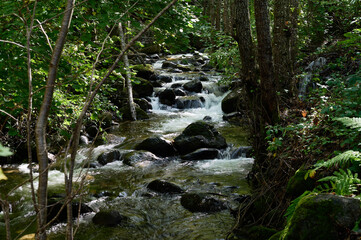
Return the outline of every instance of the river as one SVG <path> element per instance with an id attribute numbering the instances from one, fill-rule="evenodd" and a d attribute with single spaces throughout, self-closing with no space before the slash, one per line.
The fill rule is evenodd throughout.
<path id="1" fill-rule="evenodd" d="M 205 76 L 210 80 L 203 83 L 203 91 L 195 96 L 203 98 L 202 103 L 198 108 L 180 109 L 160 104 L 158 97 L 151 97 L 152 108 L 149 119 L 135 122 L 122 122 L 113 128 L 109 135 L 112 139 L 109 143 L 93 147 L 89 146 L 82 146 L 78 153 L 76 173 L 76 177 L 87 176 L 84 188 L 82 201 L 94 211 L 82 215 L 76 223 L 76 239 L 138 239 L 183 239 L 192 240 L 224 239 L 235 223 L 234 217 L 230 213 L 230 209 L 237 208 L 237 200 L 241 195 L 249 193 L 249 188 L 245 179 L 252 166 L 253 159 L 243 156 L 232 158 L 232 152 L 239 147 L 247 144 L 247 132 L 244 128 L 230 124 L 222 120 L 221 102 L 227 93 L 219 89 L 217 83 L 221 76 L 215 72 L 206 72 Z M 83 168 L 84 162 L 94 163 L 100 154 L 113 149 L 117 149 L 122 153 L 133 151 L 135 144 L 148 137 L 159 136 L 172 140 L 190 124 L 207 116 L 211 117 L 211 122 L 215 127 L 226 139 L 229 147 L 216 159 L 195 161 L 183 161 L 178 157 L 170 157 L 156 163 L 148 161 L 140 161 L 134 166 L 125 165 L 122 161 L 116 161 L 94 168 Z M 227 209 L 213 213 L 191 212 L 185 209 L 180 203 L 181 194 L 165 194 L 157 193 L 147 189 L 148 183 L 156 179 L 161 179 L 178 185 L 188 193 L 210 193 L 215 199 L 226 202 Z M 35 215 L 31 202 L 29 183 L 14 191 L 10 198 L 12 236 L 34 233 Z M 92 219 L 99 210 L 115 210 L 128 217 L 129 221 L 125 224 L 115 227 L 100 227 L 92 223 Z M 158 73 L 172 78 L 172 81 L 154 90 L 158 92 L 176 83 L 182 84 L 199 77 L 199 72 L 175 73 L 161 68 L 164 58 L 155 62 L 153 66 Z M 4 168 L 10 180 L 5 184 L 1 183 L 1 194 L 5 192 L 27 178 L 28 171 L 27 164 L 16 166 L 8 166 Z M 60 168 L 49 171 L 49 194 L 61 195 L 64 187 L 64 178 Z M 59 223 L 52 226 L 49 230 L 49 239 L 64 239 L 65 223 Z M 167 56 L 174 61 L 179 61 L 189 58 L 194 58 L 192 54 Z M 4 240 L 5 228 L 3 217 L 3 212 L 0 212 L 0 238 Z"/>

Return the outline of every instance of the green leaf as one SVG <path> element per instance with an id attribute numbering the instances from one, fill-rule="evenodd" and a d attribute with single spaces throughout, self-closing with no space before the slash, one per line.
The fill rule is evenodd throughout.
<path id="1" fill-rule="evenodd" d="M 10 149 L 11 148 L 5 147 L 0 144 L 0 156 L 5 157 L 7 157 L 13 155 L 13 154 L 10 150 Z"/>

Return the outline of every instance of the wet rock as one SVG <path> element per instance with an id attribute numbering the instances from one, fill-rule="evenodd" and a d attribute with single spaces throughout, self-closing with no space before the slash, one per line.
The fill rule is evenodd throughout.
<path id="1" fill-rule="evenodd" d="M 250 146 L 242 146 L 238 148 L 231 153 L 231 159 L 233 159 L 243 157 L 250 157 L 251 151 L 252 151 L 252 147 Z"/>
<path id="2" fill-rule="evenodd" d="M 184 190 L 175 184 L 168 182 L 167 182 L 163 180 L 158 180 L 158 179 L 151 182 L 147 185 L 147 188 L 153 191 L 160 193 L 170 193 L 168 194 L 177 193 L 183 193 L 184 191 Z"/>
<path id="3" fill-rule="evenodd" d="M 238 88 L 233 90 L 222 100 L 221 106 L 223 112 L 227 114 L 230 113 L 237 112 L 240 110 L 245 109 L 241 106 L 243 106 L 242 89 Z"/>
<path id="4" fill-rule="evenodd" d="M 108 227 L 115 227 L 124 223 L 128 221 L 128 219 L 127 217 L 120 214 L 119 212 L 115 211 L 100 211 L 93 217 L 92 222 L 96 225 Z"/>
<path id="5" fill-rule="evenodd" d="M 181 205 L 188 210 L 192 212 L 217 212 L 226 209 L 224 202 L 215 199 L 211 197 L 204 194 L 190 193 L 186 193 L 188 194 L 184 194 L 181 198 Z"/>
<path id="6" fill-rule="evenodd" d="M 208 77 L 204 76 L 200 76 L 199 80 L 202 82 L 203 81 L 209 81 Z"/>
<path id="7" fill-rule="evenodd" d="M 174 145 L 177 150 L 182 154 L 187 154 L 201 148 L 211 148 L 222 149 L 227 147 L 226 141 L 212 125 L 203 121 L 198 121 L 189 125 L 179 136 L 174 139 Z"/>
<path id="8" fill-rule="evenodd" d="M 148 64 L 142 65 L 144 64 L 138 64 L 140 65 L 136 65 L 132 66 L 132 69 L 136 71 L 136 77 L 137 77 L 149 80 L 154 73 L 155 73 L 153 68 L 152 65 Z"/>
<path id="9" fill-rule="evenodd" d="M 175 83 L 171 85 L 171 88 L 178 88 L 182 87 L 182 84 L 180 83 Z"/>
<path id="10" fill-rule="evenodd" d="M 208 116 L 205 116 L 203 119 L 203 121 L 209 122 L 207 121 L 212 121 L 212 117 Z"/>
<path id="11" fill-rule="evenodd" d="M 153 92 L 153 86 L 150 81 L 147 80 L 142 78 L 137 77 L 132 83 L 133 89 L 133 94 L 135 98 L 142 98 L 152 96 Z"/>
<path id="12" fill-rule="evenodd" d="M 284 231 L 284 239 L 288 240 L 315 239 L 326 239 L 330 240 L 347 239 L 349 233 L 354 226 L 356 221 L 360 218 L 361 214 L 360 200 L 353 198 L 349 198 L 331 194 L 310 194 L 300 200 L 289 222 Z"/>
<path id="13" fill-rule="evenodd" d="M 158 80 L 164 83 L 168 83 L 172 82 L 172 77 L 170 76 L 160 75 L 158 78 Z"/>
<path id="14" fill-rule="evenodd" d="M 183 86 L 184 89 L 190 92 L 194 92 L 199 93 L 201 92 L 203 87 L 202 83 L 198 80 L 192 80 L 192 81 L 185 83 Z"/>
<path id="15" fill-rule="evenodd" d="M 152 162 L 156 161 L 160 161 L 161 159 L 154 154 L 148 151 L 140 150 L 136 150 L 138 151 L 134 151 L 126 153 L 122 155 L 121 160 L 123 160 L 123 163 L 130 166 L 135 166 L 137 163 L 142 162 L 148 161 Z"/>
<path id="16" fill-rule="evenodd" d="M 169 68 L 176 68 L 177 66 L 177 64 L 170 61 L 164 61 L 162 65 L 163 70 L 164 69 Z"/>
<path id="17" fill-rule="evenodd" d="M 177 65 L 177 68 L 184 72 L 187 72 L 192 71 L 192 68 L 188 66 L 184 65 L 179 65 L 181 64 Z"/>
<path id="18" fill-rule="evenodd" d="M 57 201 L 61 199 L 53 198 L 48 200 L 48 207 L 47 220 L 48 222 L 55 218 L 56 216 L 56 221 L 55 219 L 54 223 L 65 222 L 67 221 L 67 209 L 66 207 L 67 206 L 63 207 L 64 202 L 62 201 Z M 80 207 L 80 214 L 83 214 L 93 212 L 93 209 L 92 209 L 88 206 L 86 204 L 77 202 L 73 202 L 72 205 L 72 214 L 73 218 L 77 218 L 78 217 L 79 209 Z"/>
<path id="19" fill-rule="evenodd" d="M 120 109 L 120 110 L 122 114 L 122 119 L 125 120 L 132 120 L 130 109 L 129 105 L 127 103 L 127 105 Z M 147 113 L 139 107 L 137 106 L 135 107 L 136 111 L 137 120 L 140 120 L 149 119 L 149 117 Z"/>
<path id="20" fill-rule="evenodd" d="M 219 155 L 219 150 L 214 148 L 200 148 L 202 149 L 198 149 L 193 152 L 190 153 L 182 156 L 181 157 L 182 160 L 198 160 L 213 159 L 217 158 Z"/>
<path id="21" fill-rule="evenodd" d="M 137 105 L 138 103 L 138 105 L 143 111 L 147 112 L 152 109 L 152 105 L 144 98 L 140 99 L 136 99 L 134 100 Z"/>
<path id="22" fill-rule="evenodd" d="M 175 102 L 176 96 L 173 89 L 166 89 L 159 94 L 159 99 L 160 103 L 171 106 L 176 103 Z"/>
<path id="23" fill-rule="evenodd" d="M 88 137 L 94 138 L 96 137 L 99 131 L 97 127 L 98 126 L 93 125 L 89 125 L 91 126 L 87 126 L 85 129 L 85 132 L 90 136 Z"/>
<path id="24" fill-rule="evenodd" d="M 102 153 L 98 156 L 97 160 L 101 165 L 105 165 L 112 162 L 116 161 L 120 159 L 120 155 L 121 155 L 119 150 L 110 150 L 112 151 Z"/>
<path id="25" fill-rule="evenodd" d="M 176 108 L 181 109 L 202 108 L 202 103 L 201 99 L 197 96 L 182 96 L 176 99 Z"/>
<path id="26" fill-rule="evenodd" d="M 237 118 L 239 118 L 243 115 L 239 112 L 231 112 L 233 113 L 225 114 L 223 115 L 222 119 L 226 121 L 232 121 L 232 119 Z"/>
<path id="27" fill-rule="evenodd" d="M 183 73 L 183 71 L 177 68 L 172 69 L 170 72 L 175 73 Z"/>
<path id="28" fill-rule="evenodd" d="M 139 144 L 134 148 L 137 150 L 145 150 L 151 152 L 160 157 L 174 156 L 176 151 L 175 150 L 171 141 L 165 139 L 160 137 L 151 137 L 146 139 Z"/>
<path id="29" fill-rule="evenodd" d="M 178 88 L 174 90 L 175 95 L 178 96 L 186 96 L 187 94 L 185 91 L 179 88 Z"/>
<path id="30" fill-rule="evenodd" d="M 89 144 L 89 140 L 87 136 L 83 135 L 81 135 L 80 138 L 80 144 L 88 145 Z"/>

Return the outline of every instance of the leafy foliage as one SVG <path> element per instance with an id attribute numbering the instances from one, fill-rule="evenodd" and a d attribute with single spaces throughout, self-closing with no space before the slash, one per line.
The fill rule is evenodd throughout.
<path id="1" fill-rule="evenodd" d="M 351 118 L 345 117 L 343 118 L 339 118 L 335 119 L 341 122 L 346 126 L 357 130 L 360 131 L 361 131 L 361 118 Z"/>
<path id="2" fill-rule="evenodd" d="M 321 182 L 326 182 L 330 181 L 331 185 L 331 188 L 336 194 L 346 196 L 350 195 L 358 191 L 358 189 L 357 184 L 361 184 L 361 179 L 358 178 L 358 174 L 357 173 L 353 173 L 350 169 L 345 170 L 341 169 L 338 170 L 340 171 L 336 171 L 332 174 L 335 176 L 328 176 L 323 178 L 318 181 Z"/>
<path id="3" fill-rule="evenodd" d="M 330 160 L 315 164 L 316 169 L 318 169 L 322 167 L 324 167 L 328 168 L 337 166 L 338 167 L 342 167 L 352 162 L 350 161 L 355 161 L 360 162 L 361 160 L 361 152 L 350 150 L 345 152 L 344 152 L 331 159 Z"/>

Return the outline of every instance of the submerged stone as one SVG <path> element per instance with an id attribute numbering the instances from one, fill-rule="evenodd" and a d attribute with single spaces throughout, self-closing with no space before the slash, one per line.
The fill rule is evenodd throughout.
<path id="1" fill-rule="evenodd" d="M 226 209 L 224 202 L 215 199 L 205 194 L 191 193 L 186 193 L 188 194 L 184 194 L 181 198 L 181 205 L 188 210 L 192 212 L 217 212 Z"/>
<path id="2" fill-rule="evenodd" d="M 147 188 L 153 191 L 161 193 L 183 193 L 184 191 L 184 190 L 175 184 L 168 182 L 167 182 L 163 180 L 158 180 L 158 179 L 151 182 L 147 185 Z"/>
<path id="3" fill-rule="evenodd" d="M 119 212 L 115 211 L 100 211 L 93 217 L 92 222 L 96 225 L 98 225 L 108 227 L 115 227 L 124 223 L 125 222 L 127 222 L 128 218 L 120 214 Z"/>

